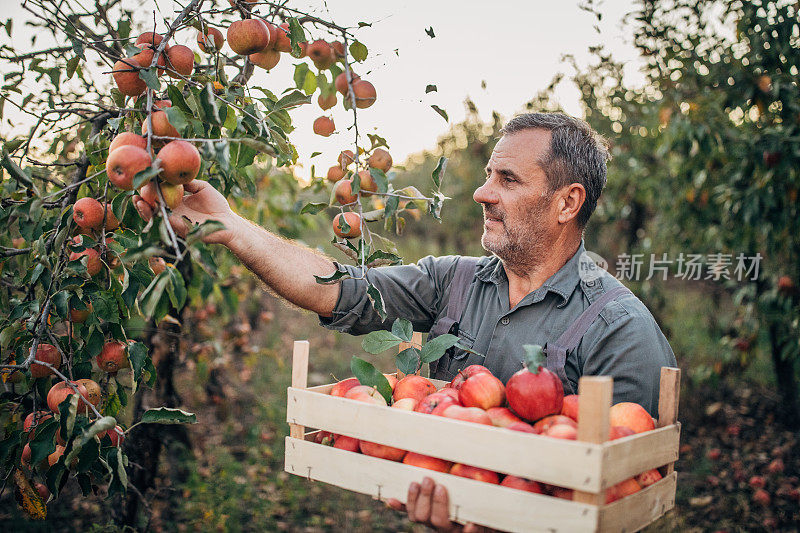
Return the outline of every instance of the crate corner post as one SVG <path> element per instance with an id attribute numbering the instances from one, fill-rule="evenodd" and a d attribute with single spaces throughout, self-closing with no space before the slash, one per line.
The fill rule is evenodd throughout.
<path id="1" fill-rule="evenodd" d="M 308 340 L 299 340 L 294 342 L 293 348 L 292 365 L 292 379 L 291 388 L 303 389 L 307 388 L 308 382 L 308 370 L 309 350 L 310 344 Z M 296 424 L 289 421 L 290 429 L 290 437 L 298 439 L 304 439 L 305 429 L 303 425 Z"/>
<path id="2" fill-rule="evenodd" d="M 579 396 L 578 431 L 577 440 L 597 444 L 602 444 L 608 440 L 610 425 L 610 413 L 613 391 L 613 379 L 608 376 L 585 376 L 579 379 Z M 605 489 L 601 488 L 599 492 L 595 493 L 575 490 L 573 494 L 573 501 L 600 506 L 605 503 Z M 602 466 L 596 474 L 602 478 Z"/>
<path id="3" fill-rule="evenodd" d="M 658 414 L 657 427 L 661 428 L 678 423 L 678 415 L 680 388 L 681 369 L 673 367 L 662 367 L 660 376 Z M 674 462 L 666 465 L 662 473 L 665 477 L 671 474 L 674 470 Z"/>

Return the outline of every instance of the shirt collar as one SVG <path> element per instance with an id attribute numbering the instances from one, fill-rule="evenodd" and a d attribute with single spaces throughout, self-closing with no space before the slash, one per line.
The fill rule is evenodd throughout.
<path id="1" fill-rule="evenodd" d="M 529 294 L 523 301 L 531 299 L 528 303 L 535 303 L 542 300 L 547 292 L 552 292 L 560 296 L 562 301 L 559 305 L 564 305 L 580 281 L 579 272 L 580 257 L 585 251 L 585 242 L 582 238 L 580 244 L 574 255 L 555 273 L 543 283 L 541 287 Z M 488 262 L 476 270 L 476 277 L 482 281 L 499 285 L 507 282 L 507 277 L 501 260 L 496 256 L 492 256 Z"/>

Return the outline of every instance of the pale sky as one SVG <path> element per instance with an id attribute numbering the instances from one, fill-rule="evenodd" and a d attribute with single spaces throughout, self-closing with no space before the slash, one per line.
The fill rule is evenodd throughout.
<path id="1" fill-rule="evenodd" d="M 371 2 L 346 0 L 290 2 L 292 7 L 303 9 L 344 26 L 353 26 L 362 21 L 373 25 L 353 31 L 370 50 L 366 63 L 354 67 L 356 72 L 373 83 L 377 90 L 377 101 L 372 107 L 358 111 L 360 133 L 378 133 L 387 139 L 396 162 L 401 162 L 411 153 L 436 147 L 436 139 L 447 131 L 448 125 L 429 105 L 436 104 L 447 111 L 452 125 L 465 117 L 463 101 L 469 96 L 486 120 L 494 109 L 507 118 L 545 86 L 557 72 L 570 72 L 560 57 L 572 53 L 582 65 L 589 61 L 588 47 L 602 43 L 618 60 L 630 61 L 630 70 L 634 75 L 638 65 L 629 29 L 623 33 L 622 18 L 633 5 L 626 0 L 607 0 L 598 6 L 603 16 L 599 35 L 593 27 L 596 22 L 594 16 L 579 9 L 577 1 L 509 0 L 482 1 L 420 0 Z M 347 128 L 352 124 L 352 113 L 339 105 L 325 113 L 317 106 L 315 94 L 312 105 L 291 111 L 296 128 L 289 138 L 299 147 L 301 160 L 295 174 L 307 180 L 311 164 L 318 166 L 317 175 L 324 174 L 340 150 L 353 147 L 354 136 Z M 293 64 L 299 61 L 283 53 L 280 64 L 268 74 L 259 68 L 250 83 L 281 91 L 292 83 Z M 15 1 L 7 6 L 16 22 L 14 41 L 20 52 L 30 50 L 29 31 L 20 23 L 29 16 Z M 579 114 L 578 93 L 570 84 L 563 83 L 556 94 L 560 104 L 569 112 Z M 324 113 L 334 117 L 338 132 L 326 139 L 311 132 L 313 120 Z M 176 41 L 196 49 L 194 30 L 185 30 L 177 35 Z M 162 13 L 169 14 L 178 5 L 168 0 L 158 0 Z M 155 3 L 123 0 L 123 5 L 136 5 L 143 12 Z M 307 32 L 313 37 L 331 38 L 309 26 Z M 424 94 L 427 84 L 437 85 L 438 92 Z M 432 39 L 424 31 L 433 27 L 436 37 Z M 310 160 L 313 152 L 324 153 Z"/>

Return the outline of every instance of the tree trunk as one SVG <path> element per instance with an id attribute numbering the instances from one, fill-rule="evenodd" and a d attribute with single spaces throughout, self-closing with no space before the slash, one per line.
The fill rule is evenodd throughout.
<path id="1" fill-rule="evenodd" d="M 778 323 L 773 323 L 769 326 L 771 353 L 781 402 L 777 419 L 781 421 L 790 429 L 795 430 L 800 428 L 800 404 L 798 400 L 798 385 L 794 359 L 783 356 L 785 341 L 782 342 Z"/>
<path id="2" fill-rule="evenodd" d="M 143 424 L 134 428 L 125 440 L 124 448 L 129 460 L 128 474 L 129 486 L 127 494 L 114 508 L 114 520 L 117 525 L 142 530 L 148 529 L 150 518 L 149 504 L 146 500 L 148 491 L 155 487 L 159 471 L 159 460 L 163 451 L 175 456 L 176 446 L 191 449 L 191 443 L 187 429 L 184 425 Z M 158 327 L 151 319 L 148 323 L 147 333 L 144 342 L 148 346 L 157 374 L 157 380 L 152 390 L 142 386 L 136 393 L 133 420 L 138 421 L 144 412 L 151 408 L 164 407 L 181 407 L 182 402 L 174 383 L 174 375 L 179 362 L 181 331 L 180 325 L 164 320 Z M 170 307 L 169 314 L 183 323 L 188 304 L 179 310 Z M 185 280 L 191 279 L 191 266 L 186 260 L 178 266 Z M 142 508 L 146 513 L 142 517 Z"/>

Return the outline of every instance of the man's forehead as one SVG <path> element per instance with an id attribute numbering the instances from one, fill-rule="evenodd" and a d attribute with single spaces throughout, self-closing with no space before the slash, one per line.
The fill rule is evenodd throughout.
<path id="1" fill-rule="evenodd" d="M 539 162 L 549 149 L 551 134 L 550 130 L 538 129 L 528 129 L 503 135 L 496 145 L 487 164 L 487 167 L 517 167 L 521 169 L 526 167 L 533 170 L 532 166 L 539 167 Z"/>

